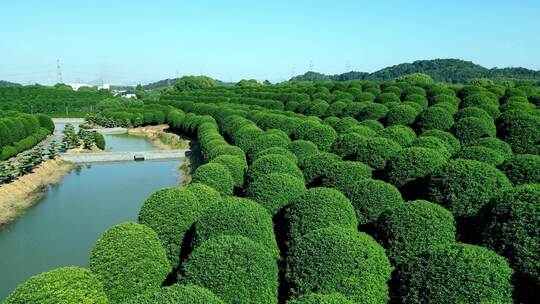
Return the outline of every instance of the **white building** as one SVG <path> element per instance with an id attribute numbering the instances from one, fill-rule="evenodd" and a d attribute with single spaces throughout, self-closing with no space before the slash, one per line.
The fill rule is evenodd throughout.
<path id="1" fill-rule="evenodd" d="M 92 87 L 92 85 L 83 83 L 66 83 L 66 85 L 69 85 L 74 91 L 78 91 L 81 87 Z"/>

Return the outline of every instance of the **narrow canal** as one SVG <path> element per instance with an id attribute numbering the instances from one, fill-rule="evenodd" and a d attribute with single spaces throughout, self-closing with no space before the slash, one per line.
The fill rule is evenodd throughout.
<path id="1" fill-rule="evenodd" d="M 47 195 L 33 207 L 28 210 L 16 221 L 0 229 L 0 302 L 19 284 L 25 281 L 33 275 L 59 267 L 69 265 L 88 266 L 91 249 L 99 236 L 112 225 L 126 221 L 135 221 L 141 205 L 150 194 L 159 189 L 177 185 L 182 173 L 177 169 L 181 161 L 111 163 L 76 166 L 71 173 L 66 175 L 60 184 L 49 187 Z M 146 138 L 126 135 L 106 135 L 107 146 L 113 151 L 145 151 L 155 149 Z"/>

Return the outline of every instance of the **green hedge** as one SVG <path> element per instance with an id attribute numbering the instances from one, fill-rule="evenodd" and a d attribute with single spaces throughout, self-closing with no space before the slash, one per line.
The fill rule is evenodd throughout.
<path id="1" fill-rule="evenodd" d="M 286 209 L 285 218 L 288 225 L 288 243 L 289 247 L 293 247 L 295 242 L 299 240 L 304 235 L 316 229 L 338 226 L 343 228 L 356 229 L 358 225 L 355 211 L 350 201 L 340 192 L 334 189 L 333 188 L 312 188 L 308 190 L 296 200 Z"/>
<path id="2" fill-rule="evenodd" d="M 294 299 L 287 302 L 289 304 L 354 304 L 355 302 L 348 299 L 343 295 L 339 293 L 322 294 L 316 293 L 311 293 L 303 296 L 301 296 L 297 299 Z"/>
<path id="3" fill-rule="evenodd" d="M 449 245 L 455 242 L 456 229 L 452 213 L 440 206 L 424 200 L 418 200 L 401 204 L 383 213 L 378 219 L 375 226 L 376 236 L 380 243 L 386 250 L 387 255 L 394 265 L 401 265 L 411 258 L 436 246 L 443 245 Z"/>
<path id="4" fill-rule="evenodd" d="M 433 129 L 442 130 L 446 130 L 450 128 L 454 123 L 454 119 L 451 113 L 444 109 L 440 107 L 429 107 L 420 113 L 417 118 L 415 125 L 419 132 L 422 132 Z"/>
<path id="5" fill-rule="evenodd" d="M 351 181 L 350 185 L 342 190 L 346 197 L 350 199 L 356 211 L 358 220 L 360 225 L 369 224 L 373 224 L 382 213 L 395 207 L 403 203 L 403 200 L 399 191 L 395 186 L 380 180 L 368 179 L 362 179 L 364 180 Z"/>
<path id="6" fill-rule="evenodd" d="M 485 138 L 480 138 L 472 141 L 468 144 L 471 146 L 481 146 L 493 149 L 503 156 L 504 160 L 505 160 L 511 157 L 513 153 L 510 145 L 507 143 L 497 138 L 493 137 L 483 137 Z"/>
<path id="7" fill-rule="evenodd" d="M 166 188 L 153 193 L 145 202 L 141 208 L 139 214 L 139 222 L 151 228 L 157 233 L 161 240 L 163 248 L 166 248 L 168 259 L 174 267 L 178 265 L 180 261 L 180 252 L 186 233 L 199 218 L 209 206 L 201 204 L 196 196 L 190 191 L 183 188 Z"/>
<path id="8" fill-rule="evenodd" d="M 248 181 L 252 182 L 260 178 L 265 175 L 272 173 L 281 173 L 288 174 L 297 178 L 301 179 L 305 178 L 302 172 L 294 162 L 294 161 L 290 159 L 283 155 L 275 154 L 270 154 L 259 158 L 248 168 L 247 175 Z"/>
<path id="9" fill-rule="evenodd" d="M 448 144 L 447 148 L 448 147 L 450 147 L 450 151 L 452 155 L 454 154 L 461 149 L 461 144 L 459 140 L 451 133 L 445 131 L 433 129 L 432 130 L 428 130 L 424 132 L 420 135 L 420 137 L 427 136 L 431 136 L 436 137 L 442 140 Z"/>
<path id="10" fill-rule="evenodd" d="M 100 279 L 104 286 L 105 291 L 111 303 L 122 303 L 139 294 L 147 291 L 159 289 L 167 276 L 172 269 L 158 235 L 150 228 L 140 224 L 127 222 L 114 226 L 103 233 L 96 243 L 92 251 L 90 259 L 90 268 Z"/>
<path id="11" fill-rule="evenodd" d="M 454 157 L 457 159 L 464 159 L 475 160 L 483 162 L 494 166 L 498 166 L 502 164 L 505 160 L 503 155 L 494 149 L 483 146 L 468 146 L 461 149 Z"/>
<path id="12" fill-rule="evenodd" d="M 412 143 L 412 146 L 415 147 L 429 148 L 435 150 L 448 159 L 452 156 L 453 152 L 453 147 L 441 138 L 435 136 L 431 136 L 421 135 Z"/>
<path id="13" fill-rule="evenodd" d="M 298 163 L 298 159 L 296 155 L 292 152 L 286 148 L 280 147 L 273 147 L 262 150 L 256 154 L 253 158 L 254 161 L 262 157 L 267 155 L 274 154 L 282 155 L 293 161 L 294 163 Z"/>
<path id="14" fill-rule="evenodd" d="M 360 162 L 354 161 L 340 161 L 332 163 L 326 171 L 321 181 L 323 186 L 333 188 L 340 189 L 344 189 L 353 181 L 372 177 L 372 169 L 367 165 Z"/>
<path id="15" fill-rule="evenodd" d="M 499 192 L 507 189 L 511 187 L 511 183 L 503 173 L 494 167 L 488 164 L 473 160 L 458 160 L 451 161 L 431 176 L 429 183 L 429 194 L 430 200 L 442 205 L 451 211 L 457 217 L 466 217 L 475 216 L 480 208 L 487 204 L 491 198 Z"/>
<path id="16" fill-rule="evenodd" d="M 97 132 L 95 132 L 93 133 L 94 139 L 94 141 L 97 147 L 102 150 L 105 150 L 106 146 L 105 138 L 104 137 L 101 133 Z"/>
<path id="17" fill-rule="evenodd" d="M 457 303 L 512 303 L 512 289 L 511 278 L 513 271 L 508 265 L 505 259 L 491 251 L 482 247 L 464 244 L 456 244 L 438 248 L 421 255 L 421 258 L 411 259 L 398 272 L 398 280 L 397 285 L 399 289 L 399 303 L 432 303 L 436 304 Z"/>
<path id="18" fill-rule="evenodd" d="M 224 302 L 207 289 L 205 288 L 194 285 L 186 285 L 174 284 L 170 286 L 161 288 L 160 290 L 148 292 L 141 294 L 129 301 L 125 304 L 157 304 L 155 303 L 164 304 L 224 304 Z"/>
<path id="19" fill-rule="evenodd" d="M 191 183 L 184 188 L 188 190 L 196 196 L 199 201 L 201 205 L 207 207 L 215 205 L 221 201 L 221 195 L 218 191 L 211 187 L 207 185 L 200 183 Z"/>
<path id="20" fill-rule="evenodd" d="M 277 246 L 273 228 L 272 217 L 261 205 L 248 199 L 236 197 L 229 197 L 224 199 L 221 203 L 208 209 L 200 219 L 195 223 L 195 229 L 194 246 L 198 246 L 205 241 L 211 238 L 223 235 L 241 235 L 261 244 L 277 259 L 279 259 L 279 251 Z"/>
<path id="21" fill-rule="evenodd" d="M 502 115 L 501 116 L 497 123 L 499 138 L 510 144 L 512 146 L 512 150 L 516 153 L 527 154 L 540 154 L 540 149 L 537 144 L 540 140 L 540 118 L 538 115 L 510 112 Z"/>
<path id="22" fill-rule="evenodd" d="M 293 140 L 287 147 L 290 151 L 294 153 L 298 159 L 299 162 L 306 158 L 319 152 L 317 147 L 313 142 L 304 140 Z"/>
<path id="23" fill-rule="evenodd" d="M 391 108 L 388 112 L 385 117 L 385 121 L 387 125 L 410 125 L 414 123 L 416 118 L 419 112 L 414 108 L 410 106 L 406 105 L 399 105 Z"/>
<path id="24" fill-rule="evenodd" d="M 198 285 L 207 288 L 226 303 L 277 303 L 278 281 L 278 269 L 275 259 L 264 246 L 243 236 L 229 236 L 225 235 L 209 239 L 196 248 L 183 265 L 180 281 L 185 283 Z"/>
<path id="25" fill-rule="evenodd" d="M 361 135 L 356 133 L 348 133 L 346 134 L 342 134 L 338 136 L 332 148 L 332 152 L 338 155 L 344 159 L 354 159 L 358 157 L 358 150 L 362 147 L 366 145 L 367 137 Z"/>
<path id="26" fill-rule="evenodd" d="M 299 139 L 311 141 L 317 146 L 319 150 L 324 151 L 329 151 L 337 137 L 337 133 L 332 127 L 318 123 L 314 122 L 307 122 L 307 121 L 300 125 L 294 134 L 295 139 Z"/>
<path id="27" fill-rule="evenodd" d="M 410 127 L 399 125 L 395 125 L 386 128 L 378 133 L 379 136 L 395 141 L 403 147 L 406 147 L 413 143 L 416 138 L 416 134 Z"/>
<path id="28" fill-rule="evenodd" d="M 499 167 L 515 186 L 516 185 L 532 183 L 540 183 L 540 155 L 524 154 L 518 154 L 510 158 Z"/>
<path id="29" fill-rule="evenodd" d="M 220 194 L 225 195 L 232 195 L 235 184 L 235 182 L 227 166 L 217 163 L 208 163 L 198 167 L 195 171 L 192 178 L 193 183 L 199 182 L 208 185 L 217 190 Z"/>
<path id="30" fill-rule="evenodd" d="M 390 278 L 392 269 L 383 249 L 373 238 L 366 234 L 355 230 L 332 227 L 312 231 L 300 239 L 292 249 L 288 257 L 286 277 L 292 289 L 292 296 L 298 296 L 314 292 L 327 293 L 339 292 L 356 303 L 386 303 L 388 299 L 388 289 L 387 282 Z"/>
<path id="31" fill-rule="evenodd" d="M 239 188 L 243 186 L 244 182 L 244 177 L 248 167 L 245 161 L 241 158 L 237 156 L 233 155 L 222 155 L 213 159 L 210 163 L 217 163 L 223 165 L 227 167 L 234 181 L 234 186 Z"/>
<path id="32" fill-rule="evenodd" d="M 411 187 L 415 187 L 424 182 L 422 180 L 440 168 L 447 162 L 447 158 L 436 150 L 422 147 L 409 147 L 411 148 L 406 148 L 399 152 L 390 159 L 385 169 L 385 174 L 388 181 L 399 188 L 410 186 Z"/>
<path id="33" fill-rule="evenodd" d="M 274 214 L 278 213 L 281 209 L 289 204 L 303 194 L 306 189 L 304 180 L 288 174 L 280 173 L 270 173 L 259 178 L 248 185 L 246 192 L 246 197 L 255 201 L 256 201 L 265 207 L 269 213 Z"/>
<path id="34" fill-rule="evenodd" d="M 307 184 L 319 182 L 322 177 L 326 176 L 328 171 L 330 170 L 330 166 L 334 163 L 340 162 L 341 158 L 337 155 L 332 153 L 324 152 L 319 153 L 311 156 L 301 161 L 299 165 L 304 175 L 305 180 Z"/>
<path id="35" fill-rule="evenodd" d="M 529 185 L 521 185 L 501 193 L 493 198 L 480 214 L 484 226 L 482 230 L 482 243 L 508 259 L 513 268 L 521 275 L 538 286 L 540 283 L 540 261 L 538 258 L 540 254 L 540 184 L 531 184 Z"/>
<path id="36" fill-rule="evenodd" d="M 471 142 L 479 138 L 484 137 L 495 137 L 497 131 L 495 126 L 492 122 L 488 122 L 482 119 L 475 117 L 466 117 L 456 122 L 452 127 L 452 131 L 455 136 L 459 139 L 461 143 L 467 145 Z"/>
<path id="37" fill-rule="evenodd" d="M 25 282 L 19 285 L 7 298 L 3 303 L 8 304 L 22 304 L 35 303 L 46 304 L 69 303 L 84 303 L 105 304 L 109 303 L 108 299 L 103 289 L 103 285 L 95 274 L 85 268 L 73 267 L 67 267 L 59 268 L 33 276 Z"/>

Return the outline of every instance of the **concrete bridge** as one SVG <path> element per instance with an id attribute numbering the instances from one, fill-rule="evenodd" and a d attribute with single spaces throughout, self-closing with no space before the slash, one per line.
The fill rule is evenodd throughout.
<path id="1" fill-rule="evenodd" d="M 171 160 L 184 158 L 189 154 L 190 150 L 170 150 L 168 151 L 153 151 L 131 152 L 109 152 L 87 153 L 65 153 L 61 155 L 63 160 L 75 163 L 85 163 L 108 162 L 127 162 L 147 160 Z"/>

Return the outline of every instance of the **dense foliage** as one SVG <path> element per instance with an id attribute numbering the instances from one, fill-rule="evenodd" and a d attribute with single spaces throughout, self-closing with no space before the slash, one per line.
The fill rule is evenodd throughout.
<path id="1" fill-rule="evenodd" d="M 114 100 L 101 101 L 98 113 L 88 117 L 97 124 L 126 127 L 167 123 L 172 131 L 191 137 L 200 163 L 194 164 L 192 182 L 188 186 L 157 191 L 143 204 L 138 224 L 124 224 L 105 233 L 94 248 L 90 267 L 102 283 L 110 301 L 174 301 L 181 294 L 210 302 L 241 303 L 386 303 L 389 299 L 396 303 L 483 303 L 534 302 L 530 287 L 538 286 L 538 204 L 540 117 L 538 112 L 540 89 L 530 83 L 476 79 L 464 85 L 435 83 L 442 78 L 452 82 L 457 78 L 439 65 L 466 66 L 459 77 L 469 79 L 477 68 L 467 63 L 432 61 L 400 66 L 375 74 L 382 78 L 399 78 L 395 81 L 342 81 L 307 82 L 297 81 L 272 85 L 251 80 L 223 86 L 205 78 L 186 78 L 160 94 L 159 98 L 138 100 L 127 104 Z M 39 126 L 51 132 L 45 117 L 37 116 Z M 363 75 L 347 74 L 343 79 Z"/>

